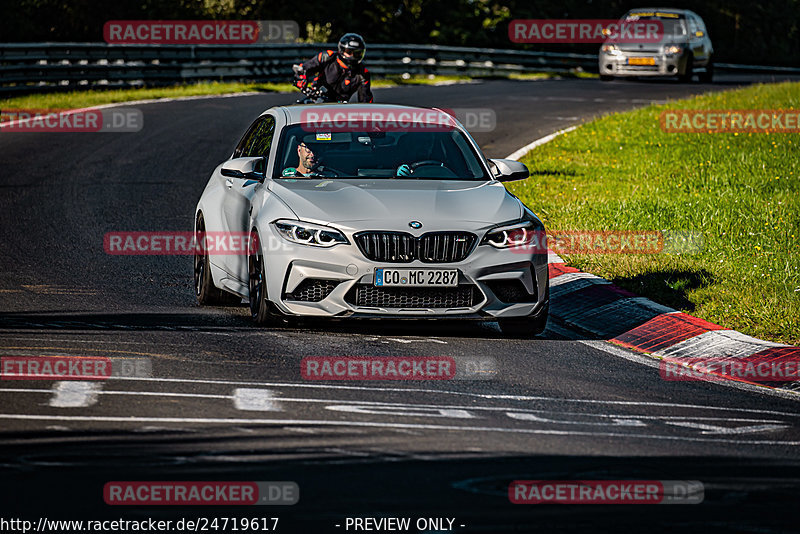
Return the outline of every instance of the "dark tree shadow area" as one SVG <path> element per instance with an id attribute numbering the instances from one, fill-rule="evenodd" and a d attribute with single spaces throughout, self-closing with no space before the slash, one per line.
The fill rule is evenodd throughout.
<path id="1" fill-rule="evenodd" d="M 681 269 L 683 270 L 662 270 L 630 277 L 619 277 L 611 280 L 615 285 L 641 296 L 647 297 L 661 304 L 680 310 L 693 311 L 696 305 L 687 298 L 688 291 L 710 286 L 714 281 L 713 275 L 705 269 L 691 270 Z"/>

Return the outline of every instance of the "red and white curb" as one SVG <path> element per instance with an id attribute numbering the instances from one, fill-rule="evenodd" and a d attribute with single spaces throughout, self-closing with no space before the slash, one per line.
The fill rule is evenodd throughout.
<path id="1" fill-rule="evenodd" d="M 548 250 L 550 289 L 550 314 L 568 326 L 634 352 L 658 360 L 670 357 L 670 361 L 701 358 L 722 362 L 734 362 L 743 358 L 755 358 L 770 362 L 800 359 L 800 348 L 757 339 L 689 315 L 636 295 L 613 285 L 607 280 L 566 265 L 563 259 Z M 715 373 L 710 379 L 719 384 L 719 378 L 729 378 L 724 382 L 737 382 L 795 395 L 800 393 L 800 382 L 784 382 L 779 386 L 727 377 Z"/>

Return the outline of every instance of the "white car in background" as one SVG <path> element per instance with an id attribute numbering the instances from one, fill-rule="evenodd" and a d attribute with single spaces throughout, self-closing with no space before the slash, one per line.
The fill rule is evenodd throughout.
<path id="1" fill-rule="evenodd" d="M 702 83 L 712 83 L 714 70 L 713 49 L 705 24 L 699 15 L 689 10 L 666 8 L 643 8 L 630 10 L 620 19 L 624 23 L 650 21 L 659 21 L 663 28 L 663 38 L 658 42 L 641 42 L 637 43 L 608 41 L 602 45 L 599 54 L 598 65 L 601 80 L 607 81 L 616 77 L 645 76 L 672 77 L 676 76 L 682 81 L 689 82 L 695 74 Z"/>

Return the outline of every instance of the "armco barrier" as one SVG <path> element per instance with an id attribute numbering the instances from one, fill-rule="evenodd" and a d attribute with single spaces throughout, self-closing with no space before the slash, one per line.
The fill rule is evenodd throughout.
<path id="1" fill-rule="evenodd" d="M 262 82 L 291 80 L 291 64 L 300 62 L 332 44 L 192 45 L 110 45 L 103 43 L 0 43 L 0 93 L 38 92 L 81 89 L 90 86 L 110 88 L 167 85 L 197 81 L 245 81 Z M 597 55 L 454 47 L 409 44 L 379 45 L 369 47 L 368 64 L 374 76 L 425 74 L 483 76 L 506 76 L 517 73 L 581 69 L 588 72 L 597 72 Z M 719 64 L 718 68 L 753 72 L 800 73 L 800 69 L 790 68 Z"/>

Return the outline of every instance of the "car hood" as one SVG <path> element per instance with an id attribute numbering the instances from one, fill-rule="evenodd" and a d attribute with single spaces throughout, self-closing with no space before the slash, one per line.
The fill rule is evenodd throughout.
<path id="1" fill-rule="evenodd" d="M 302 179 L 294 180 L 280 179 L 272 181 L 271 190 L 287 204 L 300 219 L 327 224 L 337 224 L 354 228 L 363 227 L 364 223 L 378 223 L 381 229 L 394 228 L 408 230 L 410 220 L 423 222 L 423 231 L 474 228 L 519 219 L 522 213 L 521 202 L 509 193 L 501 183 L 492 181 L 459 181 L 396 179 Z"/>

